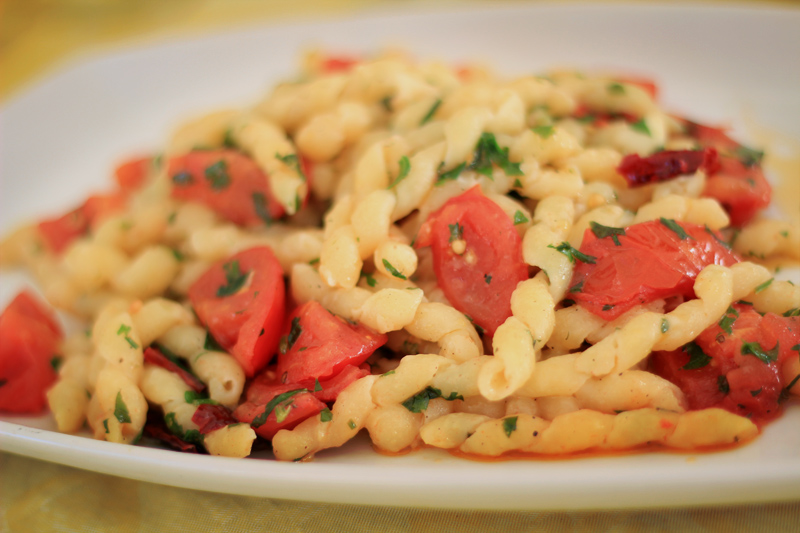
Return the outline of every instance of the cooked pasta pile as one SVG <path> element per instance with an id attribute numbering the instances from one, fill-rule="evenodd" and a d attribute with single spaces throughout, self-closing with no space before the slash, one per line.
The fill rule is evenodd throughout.
<path id="1" fill-rule="evenodd" d="M 84 319 L 88 329 L 63 337 L 46 307 L 25 292 L 4 313 L 6 345 L 26 327 L 45 343 L 26 378 L 0 367 L 0 410 L 34 412 L 48 404 L 61 432 L 77 432 L 87 425 L 96 439 L 132 444 L 144 435 L 180 449 L 237 457 L 249 456 L 257 438 L 269 439 L 277 460 L 304 460 L 327 448 L 341 446 L 365 428 L 378 451 L 399 452 L 426 445 L 481 456 L 511 453 L 551 454 L 630 449 L 652 444 L 687 450 L 749 441 L 800 389 L 800 287 L 775 279 L 764 261 L 780 257 L 800 260 L 800 227 L 758 217 L 771 198 L 758 151 L 732 141 L 722 130 L 669 114 L 658 106 L 655 85 L 644 80 L 561 71 L 506 80 L 473 65 L 458 68 L 392 53 L 367 60 L 310 53 L 297 79 L 280 84 L 252 109 L 215 111 L 178 127 L 162 154 L 131 159 L 116 169 L 116 190 L 93 196 L 70 213 L 22 227 L 2 241 L 3 266 L 28 268 L 51 306 Z"/>

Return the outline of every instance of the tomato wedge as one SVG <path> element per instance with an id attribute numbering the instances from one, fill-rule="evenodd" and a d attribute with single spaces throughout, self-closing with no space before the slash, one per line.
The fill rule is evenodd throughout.
<path id="1" fill-rule="evenodd" d="M 280 218 L 285 214 L 285 210 L 275 198 L 270 187 L 269 178 L 251 158 L 233 149 L 219 149 L 221 150 L 195 151 L 169 159 L 167 172 L 172 182 L 171 195 L 176 198 L 205 204 L 226 219 L 240 226 L 253 226 L 271 222 Z"/>
<path id="2" fill-rule="evenodd" d="M 238 253 L 225 260 L 215 263 L 190 287 L 189 296 L 196 313 L 218 343 L 238 360 L 249 378 L 269 362 L 277 348 L 285 311 L 285 289 L 282 269 L 278 260 L 269 247 L 255 247 Z"/>
<path id="3" fill-rule="evenodd" d="M 104 217 L 122 209 L 126 203 L 124 197 L 120 192 L 110 194 L 100 194 L 91 196 L 79 207 L 61 216 L 45 219 L 39 222 L 38 227 L 39 232 L 42 236 L 47 247 L 56 254 L 60 253 L 76 239 L 86 234 L 93 225 Z"/>
<path id="4" fill-rule="evenodd" d="M 260 401 L 254 402 L 249 400 L 241 404 L 234 410 L 233 415 L 239 422 L 250 424 L 258 435 L 269 440 L 281 429 L 291 429 L 304 420 L 319 413 L 328 407 L 318 399 L 307 389 L 293 384 L 284 384 L 276 381 L 272 383 L 261 383 Z"/>
<path id="5" fill-rule="evenodd" d="M 114 171 L 114 175 L 116 183 L 123 192 L 128 193 L 132 192 L 140 188 L 144 183 L 153 165 L 154 158 L 148 155 L 144 157 L 135 157 L 124 161 L 117 166 Z"/>
<path id="6" fill-rule="evenodd" d="M 0 411 L 6 412 L 35 414 L 42 411 L 46 405 L 46 390 L 57 380 L 52 361 L 58 352 L 62 334 L 53 314 L 49 309 L 29 292 L 23 291 L 16 296 L 0 316 L 0 397 Z"/>
<path id="7" fill-rule="evenodd" d="M 701 270 L 711 264 L 731 266 L 740 260 L 713 231 L 703 226 L 662 219 L 637 224 L 624 228 L 595 227 L 586 231 L 580 251 L 593 261 L 578 261 L 574 270 L 569 296 L 594 314 L 606 320 L 612 320 L 637 305 L 674 296 L 694 297 L 693 284 Z"/>
<path id="8" fill-rule="evenodd" d="M 729 309 L 719 322 L 706 330 L 682 350 L 652 353 L 649 364 L 654 372 L 677 385 L 685 393 L 690 409 L 718 407 L 749 418 L 759 425 L 775 418 L 781 413 L 781 395 L 785 384 L 780 371 L 781 365 L 787 358 L 800 355 L 800 317 L 780 317 L 772 312 L 762 316 L 749 305 L 737 304 Z"/>
<path id="9" fill-rule="evenodd" d="M 332 314 L 316 301 L 309 301 L 294 310 L 287 320 L 278 355 L 276 371 L 281 382 L 299 384 L 313 391 L 315 380 L 328 380 L 336 376 L 348 366 L 357 366 L 362 364 L 373 352 L 387 341 L 387 337 L 359 324 L 350 323 L 342 318 Z"/>
<path id="10" fill-rule="evenodd" d="M 495 203 L 483 195 L 478 185 L 451 199 L 438 210 L 430 215 L 420 229 L 415 242 L 415 248 L 430 246 L 433 254 L 434 268 L 438 283 L 453 306 L 471 318 L 475 324 L 491 335 L 511 315 L 510 298 L 518 283 L 528 279 L 528 267 L 522 257 L 521 239 L 510 217 Z"/>

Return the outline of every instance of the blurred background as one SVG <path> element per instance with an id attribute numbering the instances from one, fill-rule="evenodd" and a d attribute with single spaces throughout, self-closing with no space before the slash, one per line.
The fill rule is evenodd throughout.
<path id="1" fill-rule="evenodd" d="M 28 84 L 69 60 L 116 45 L 144 42 L 212 31 L 224 31 L 240 26 L 303 19 L 321 19 L 346 16 L 350 14 L 388 9 L 423 8 L 433 9 L 457 4 L 470 5 L 491 3 L 459 0 L 0 0 L 0 100 L 4 100 Z M 800 4 L 800 0 L 706 0 L 706 3 L 795 5 Z M 546 3 L 588 3 L 569 0 L 550 0 Z M 503 0 L 504 4 L 531 3 L 525 0 Z M 628 0 L 628 3 L 646 4 L 647 0 Z"/>

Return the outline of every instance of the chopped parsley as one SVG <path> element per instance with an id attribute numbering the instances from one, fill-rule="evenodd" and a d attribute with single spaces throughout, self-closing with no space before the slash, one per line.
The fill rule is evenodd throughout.
<path id="1" fill-rule="evenodd" d="M 442 398 L 448 401 L 460 400 L 464 399 L 462 395 L 456 393 L 455 391 L 451 392 L 449 396 L 444 397 L 441 390 L 431 386 L 426 387 L 426 388 L 402 402 L 402 404 L 405 408 L 414 413 L 419 413 L 426 410 L 431 399 Z"/>
<path id="2" fill-rule="evenodd" d="M 763 387 L 756 390 L 750 391 L 751 396 L 754 397 L 758 396 L 762 391 L 763 389 Z"/>
<path id="3" fill-rule="evenodd" d="M 607 87 L 608 92 L 616 95 L 620 95 L 625 93 L 625 86 L 618 82 L 612 82 Z"/>
<path id="4" fill-rule="evenodd" d="M 570 262 L 574 264 L 576 259 L 582 262 L 590 264 L 595 264 L 597 258 L 583 253 L 573 247 L 567 242 L 563 242 L 556 246 L 552 245 L 548 245 L 548 248 L 552 248 L 567 256 Z"/>
<path id="5" fill-rule="evenodd" d="M 320 421 L 323 422 L 330 422 L 332 419 L 332 413 L 331 411 L 328 407 L 324 407 L 320 413 Z"/>
<path id="6" fill-rule="evenodd" d="M 681 240 L 691 238 L 685 231 L 675 220 L 662 217 L 658 220 L 665 226 L 672 231 L 676 233 Z"/>
<path id="7" fill-rule="evenodd" d="M 318 378 L 316 378 L 315 381 L 314 388 L 313 392 L 319 392 L 323 390 Z"/>
<path id="8" fill-rule="evenodd" d="M 222 264 L 226 279 L 226 284 L 218 288 L 216 294 L 217 297 L 224 297 L 232 295 L 238 292 L 244 285 L 247 279 L 249 272 L 241 272 L 238 259 Z"/>
<path id="9" fill-rule="evenodd" d="M 764 350 L 758 342 L 743 342 L 741 348 L 741 355 L 753 355 L 766 364 L 770 364 L 770 363 L 778 360 L 779 346 L 777 342 L 774 348 L 768 351 Z"/>
<path id="10" fill-rule="evenodd" d="M 468 168 L 482 175 L 492 178 L 493 165 L 497 165 L 509 176 L 521 176 L 523 173 L 520 168 L 520 164 L 510 162 L 508 158 L 508 148 L 500 148 L 493 133 L 483 133 L 479 139 L 474 152 L 474 159 Z"/>
<path id="11" fill-rule="evenodd" d="M 170 412 L 164 415 L 164 420 L 170 432 L 174 434 L 186 442 L 198 444 L 202 443 L 204 439 L 202 434 L 198 430 L 194 429 L 186 431 L 183 428 L 175 419 L 175 412 Z"/>
<path id="12" fill-rule="evenodd" d="M 281 338 L 279 347 L 280 353 L 285 354 L 295 343 L 303 331 L 299 323 L 300 317 L 296 317 L 292 319 L 289 334 Z"/>
<path id="13" fill-rule="evenodd" d="M 521 210 L 517 210 L 514 215 L 513 221 L 514 225 L 517 225 L 529 222 L 529 220 Z"/>
<path id="14" fill-rule="evenodd" d="M 764 156 L 764 152 L 759 150 L 753 149 L 743 145 L 740 145 L 735 149 L 734 153 L 741 163 L 747 167 L 752 167 L 758 165 L 760 165 Z"/>
<path id="15" fill-rule="evenodd" d="M 733 325 L 739 316 L 738 311 L 731 305 L 727 310 L 725 314 L 718 323 L 719 327 L 728 334 L 732 334 Z"/>
<path id="16" fill-rule="evenodd" d="M 117 332 L 117 335 L 122 335 L 131 348 L 134 349 L 139 348 L 139 345 L 127 334 L 131 332 L 131 327 L 125 324 L 121 324 Z"/>
<path id="17" fill-rule="evenodd" d="M 227 188 L 230 184 L 231 179 L 228 173 L 227 164 L 224 160 L 220 160 L 206 167 L 204 174 L 209 183 L 212 189 L 218 190 Z"/>
<path id="18" fill-rule="evenodd" d="M 58 372 L 63 362 L 63 357 L 59 355 L 54 355 L 50 360 L 50 365 L 52 369 L 56 372 Z"/>
<path id="19" fill-rule="evenodd" d="M 357 427 L 357 425 L 354 420 L 350 419 L 347 424 L 350 429 L 355 430 Z"/>
<path id="20" fill-rule="evenodd" d="M 800 379 L 800 374 L 798 374 L 787 386 L 782 389 L 779 395 L 778 399 L 778 403 L 782 403 L 787 399 L 791 393 L 791 390 Z"/>
<path id="21" fill-rule="evenodd" d="M 447 242 L 452 243 L 457 240 L 463 240 L 463 227 L 458 223 L 453 224 L 449 224 L 448 226 L 450 234 L 449 241 Z"/>
<path id="22" fill-rule="evenodd" d="M 420 126 L 424 125 L 431 120 L 442 103 L 442 99 L 437 99 L 432 105 L 420 122 Z"/>
<path id="23" fill-rule="evenodd" d="M 460 175 L 462 171 L 466 168 L 466 163 L 461 163 L 461 164 L 448 171 L 444 172 L 437 172 L 437 180 L 434 185 L 438 187 L 444 185 L 448 181 L 456 180 Z M 439 167 L 443 166 L 443 162 Z"/>
<path id="24" fill-rule="evenodd" d="M 484 279 L 486 283 L 486 284 L 490 284 L 492 279 L 492 276 L 488 274 L 486 274 L 485 276 L 484 274 Z"/>
<path id="25" fill-rule="evenodd" d="M 193 184 L 193 177 L 189 172 L 183 171 L 177 173 L 172 176 L 172 181 L 175 185 L 180 186 L 187 186 Z"/>
<path id="26" fill-rule="evenodd" d="M 771 284 L 773 282 L 774 278 L 770 278 L 770 279 L 758 285 L 754 290 L 755 293 L 759 293 L 763 291 L 768 288 Z"/>
<path id="27" fill-rule="evenodd" d="M 131 423 L 130 415 L 127 407 L 122 398 L 120 390 L 119 390 L 115 400 L 114 417 L 117 419 L 119 423 Z"/>
<path id="28" fill-rule="evenodd" d="M 554 134 L 554 127 L 551 125 L 544 125 L 538 126 L 532 128 L 533 132 L 543 139 L 546 139 L 550 137 Z"/>
<path id="29" fill-rule="evenodd" d="M 690 358 L 689 362 L 680 368 L 686 370 L 698 369 L 706 366 L 710 363 L 712 358 L 705 353 L 702 348 L 693 342 L 690 342 L 684 346 L 683 350 L 688 354 Z"/>
<path id="30" fill-rule="evenodd" d="M 371 274 L 367 273 L 368 274 L 364 274 L 364 276 L 368 285 L 369 286 L 374 288 L 376 286 L 377 282 L 376 280 Z"/>
<path id="31" fill-rule="evenodd" d="M 714 238 L 717 242 L 723 246 L 728 249 L 730 249 L 732 243 L 730 243 L 719 238 L 716 233 L 712 229 L 707 226 L 709 225 L 705 225 L 705 231 Z"/>
<path id="32" fill-rule="evenodd" d="M 397 177 L 387 188 L 391 189 L 393 188 L 404 179 L 406 178 L 410 170 L 410 162 L 408 157 L 404 155 L 400 158 L 399 163 L 399 173 Z"/>
<path id="33" fill-rule="evenodd" d="M 223 146 L 227 148 L 237 148 L 238 146 L 234 139 L 232 130 L 233 129 L 229 128 L 225 130 L 223 137 Z"/>
<path id="34" fill-rule="evenodd" d="M 216 341 L 209 331 L 207 331 L 204 343 L 204 349 L 210 351 L 223 352 L 225 351 Z"/>
<path id="35" fill-rule="evenodd" d="M 273 220 L 272 216 L 268 208 L 268 203 L 265 194 L 261 192 L 254 192 L 252 195 L 253 207 L 255 214 L 268 226 L 272 224 Z"/>
<path id="36" fill-rule="evenodd" d="M 395 268 L 388 260 L 384 258 L 382 262 L 387 271 L 393 276 L 403 280 L 408 278 Z"/>
<path id="37" fill-rule="evenodd" d="M 631 124 L 631 129 L 637 132 L 644 134 L 648 136 L 652 136 L 651 132 L 644 118 L 643 118 Z"/>
<path id="38" fill-rule="evenodd" d="M 306 177 L 302 169 L 299 158 L 296 154 L 292 154 L 282 155 L 276 152 L 275 157 L 291 168 L 305 181 Z"/>
<path id="39" fill-rule="evenodd" d="M 616 246 L 620 246 L 619 236 L 623 236 L 626 235 L 624 228 L 610 227 L 602 225 L 594 221 L 590 221 L 590 227 L 593 234 L 599 239 L 610 237 Z"/>
<path id="40" fill-rule="evenodd" d="M 503 419 L 502 424 L 505 435 L 510 438 L 512 433 L 517 430 L 517 423 L 518 417 L 514 416 Z"/>
<path id="41" fill-rule="evenodd" d="M 660 329 L 662 333 L 666 333 L 669 329 L 669 322 L 667 318 L 662 318 L 661 322 Z"/>
<path id="42" fill-rule="evenodd" d="M 215 405 L 219 405 L 219 402 L 216 401 L 209 398 L 207 393 L 203 392 L 197 392 L 193 390 L 188 390 L 184 392 L 184 398 L 185 402 L 196 405 L 207 404 Z"/>
<path id="43" fill-rule="evenodd" d="M 582 279 L 572 287 L 569 290 L 570 293 L 577 293 L 582 292 L 583 287 L 584 283 L 585 280 Z"/>
<path id="44" fill-rule="evenodd" d="M 800 316 L 800 307 L 791 309 L 789 309 L 781 315 L 785 317 Z"/>
<path id="45" fill-rule="evenodd" d="M 289 407 L 285 403 L 297 394 L 309 392 L 306 388 L 302 388 L 285 392 L 276 396 L 265 405 L 264 412 L 259 415 L 250 423 L 253 428 L 257 428 L 265 423 L 268 417 L 276 407 L 281 406 L 284 411 Z"/>

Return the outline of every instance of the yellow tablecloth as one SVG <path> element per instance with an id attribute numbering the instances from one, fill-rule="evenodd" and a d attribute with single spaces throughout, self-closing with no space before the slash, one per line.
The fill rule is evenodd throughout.
<path id="1" fill-rule="evenodd" d="M 98 474 L 0 452 L 0 532 L 105 532 L 264 531 L 289 532 L 336 531 L 422 532 L 477 531 L 515 532 L 520 531 L 614 532 L 643 531 L 746 531 L 795 532 L 800 521 L 800 502 L 727 507 L 650 510 L 547 512 L 429 510 L 313 503 L 226 495 L 181 489 Z M 0 96 L 5 100 L 61 63 L 82 53 L 123 41 L 140 40 L 164 34 L 193 34 L 209 29 L 229 28 L 241 23 L 346 13 L 383 5 L 396 7 L 412 1 L 365 0 L 7 0 L 0 4 Z M 796 0 L 769 3 L 788 4 Z"/>

